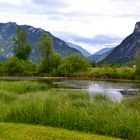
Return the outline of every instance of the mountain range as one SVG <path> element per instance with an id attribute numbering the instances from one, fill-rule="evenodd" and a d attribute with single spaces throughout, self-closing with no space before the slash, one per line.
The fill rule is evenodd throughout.
<path id="1" fill-rule="evenodd" d="M 97 63 L 102 61 L 111 53 L 114 48 L 104 48 L 100 50 L 92 55 L 88 57 L 88 59 L 91 63 L 96 62 Z"/>
<path id="2" fill-rule="evenodd" d="M 83 48 L 81 46 L 73 44 L 74 43 L 67 42 L 67 44 L 71 47 L 76 49 L 81 52 L 83 56 L 87 58 L 87 57 L 91 56 L 91 54 Z"/>
<path id="3" fill-rule="evenodd" d="M 122 41 L 121 44 L 114 48 L 112 52 L 102 61 L 106 63 L 111 63 L 124 64 L 129 62 L 130 61 L 134 60 L 134 59 L 136 52 L 140 50 L 140 22 L 137 22 L 134 29 L 133 33 L 131 34 Z"/>
<path id="4" fill-rule="evenodd" d="M 94 62 L 113 63 L 124 64 L 130 61 L 134 60 L 134 59 L 136 52 L 140 50 L 140 22 L 137 22 L 134 29 L 133 33 L 131 34 L 122 41 L 121 44 L 114 48 L 105 48 L 99 51 L 92 55 L 80 46 L 67 42 L 64 41 L 52 35 L 51 33 L 40 28 L 35 28 L 31 26 L 27 25 L 21 25 L 27 33 L 28 36 L 27 43 L 31 44 L 33 49 L 30 59 L 34 62 L 38 63 L 40 59 L 40 55 L 38 47 L 38 42 L 40 37 L 44 32 L 52 37 L 54 46 L 54 50 L 59 53 L 62 57 L 72 54 L 82 55 L 87 58 L 90 62 Z M 14 45 L 13 41 L 13 37 L 16 36 L 16 32 L 18 26 L 20 26 L 13 22 L 10 22 L 6 23 L 0 23 L 0 61 L 4 61 L 11 57 L 13 55 Z"/>
<path id="5" fill-rule="evenodd" d="M 33 62 L 38 62 L 39 60 L 40 55 L 39 54 L 38 45 L 37 45 L 41 35 L 44 33 L 45 33 L 51 36 L 53 40 L 54 48 L 55 51 L 59 53 L 62 57 L 66 56 L 70 54 L 72 54 L 83 55 L 76 49 L 71 47 L 64 41 L 52 35 L 51 33 L 39 28 L 35 28 L 31 26 L 27 25 L 21 25 L 24 29 L 26 32 L 28 36 L 27 43 L 31 44 L 33 49 L 31 50 L 33 50 L 31 55 L 30 58 Z M 13 55 L 14 45 L 13 41 L 13 37 L 16 36 L 16 31 L 18 26 L 16 23 L 12 22 L 7 22 L 9 23 L 0 23 L 0 60 L 4 60 L 7 59 Z"/>

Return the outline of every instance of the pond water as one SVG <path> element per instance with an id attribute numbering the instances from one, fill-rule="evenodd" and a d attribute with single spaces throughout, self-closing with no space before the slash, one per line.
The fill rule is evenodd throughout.
<path id="1" fill-rule="evenodd" d="M 47 83 L 50 87 L 51 89 L 58 90 L 70 90 L 85 91 L 89 93 L 89 95 L 93 96 L 98 95 L 105 95 L 113 100 L 117 101 L 121 101 L 124 97 L 132 97 L 138 94 L 140 94 L 140 82 L 127 82 L 109 81 L 102 81 L 84 80 L 71 80 L 66 78 L 54 77 L 50 78 L 50 77 L 46 79 L 47 78 L 37 77 L 0 77 L 1 80 L 20 81 L 26 80 L 33 81 L 41 81 Z"/>
<path id="2" fill-rule="evenodd" d="M 136 83 L 120 82 L 102 81 L 83 80 L 60 80 L 58 81 L 52 81 L 50 84 L 51 88 L 53 88 L 55 90 L 84 90 L 88 92 L 91 96 L 100 95 L 105 95 L 113 100 L 117 101 L 121 101 L 124 97 L 131 97 L 139 93 L 140 89 L 140 83 Z"/>

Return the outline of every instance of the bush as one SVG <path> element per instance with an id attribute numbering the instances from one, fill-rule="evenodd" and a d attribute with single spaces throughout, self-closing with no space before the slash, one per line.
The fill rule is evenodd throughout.
<path id="1" fill-rule="evenodd" d="M 51 59 L 51 63 L 49 63 L 49 67 L 46 66 L 42 64 L 38 65 L 38 67 L 37 71 L 38 75 L 40 75 L 45 76 L 43 75 L 48 76 L 56 76 L 57 74 L 57 70 L 61 62 L 61 56 L 58 54 L 57 53 L 53 54 L 53 57 Z"/>
<path id="2" fill-rule="evenodd" d="M 3 70 L 3 75 L 13 76 L 17 76 L 21 75 L 19 76 L 28 75 L 33 75 L 35 70 L 35 65 L 28 61 L 20 60 L 18 58 L 14 57 L 8 60 L 8 61 L 4 63 L 3 67 L 4 71 Z"/>
<path id="3" fill-rule="evenodd" d="M 0 76 L 4 75 L 4 63 L 2 62 L 0 62 Z"/>
<path id="4" fill-rule="evenodd" d="M 63 59 L 59 67 L 58 68 L 58 74 L 62 76 L 72 76 L 74 73 L 87 71 L 89 67 L 89 64 L 87 60 L 81 56 L 75 55 L 71 55 Z"/>
<path id="5" fill-rule="evenodd" d="M 135 58 L 136 60 L 136 75 L 140 76 L 140 52 L 139 50 L 136 54 Z"/>

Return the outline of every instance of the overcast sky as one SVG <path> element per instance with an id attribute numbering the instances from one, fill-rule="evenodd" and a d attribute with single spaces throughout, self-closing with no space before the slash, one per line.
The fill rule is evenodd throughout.
<path id="1" fill-rule="evenodd" d="M 35 27 L 42 28 L 50 32 L 54 35 L 63 39 L 67 41 L 81 45 L 90 52 L 93 53 L 102 48 L 107 47 L 112 47 L 117 45 L 128 35 L 133 32 L 136 21 L 140 21 L 140 0 L 0 0 L 0 22 L 16 22 L 19 24 L 27 24 L 31 25 Z"/>

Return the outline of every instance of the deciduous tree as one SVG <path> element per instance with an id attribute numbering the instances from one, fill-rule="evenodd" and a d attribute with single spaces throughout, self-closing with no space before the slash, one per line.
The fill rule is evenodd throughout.
<path id="1" fill-rule="evenodd" d="M 28 44 L 27 43 L 27 34 L 24 29 L 20 26 L 17 28 L 17 34 L 15 38 L 14 36 L 15 51 L 14 49 L 15 54 L 15 58 L 16 57 L 19 59 L 24 60 L 28 60 L 32 50 L 32 46 Z"/>
<path id="2" fill-rule="evenodd" d="M 45 34 L 41 34 L 43 35 L 40 37 L 39 43 L 39 47 L 41 54 L 41 61 L 42 59 L 41 67 L 41 71 L 44 72 L 49 72 L 51 69 L 51 64 L 54 57 L 54 53 L 55 55 L 53 47 L 53 41 L 52 39 L 49 35 Z"/>

